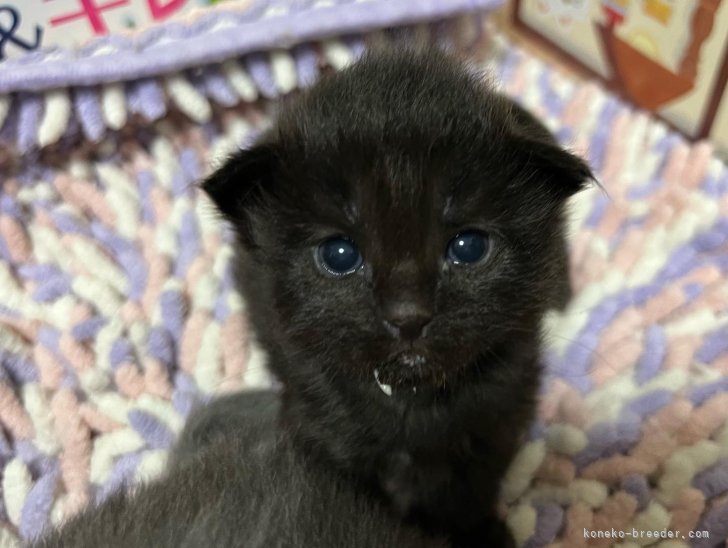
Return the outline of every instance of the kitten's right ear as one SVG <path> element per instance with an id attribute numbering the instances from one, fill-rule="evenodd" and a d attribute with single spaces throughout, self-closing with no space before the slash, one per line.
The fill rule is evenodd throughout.
<path id="1" fill-rule="evenodd" d="M 242 220 L 248 207 L 260 198 L 262 190 L 270 186 L 278 165 L 278 158 L 274 146 L 270 144 L 259 144 L 249 149 L 241 150 L 228 160 L 202 183 L 201 188 L 209 196 L 226 219 L 231 221 Z"/>

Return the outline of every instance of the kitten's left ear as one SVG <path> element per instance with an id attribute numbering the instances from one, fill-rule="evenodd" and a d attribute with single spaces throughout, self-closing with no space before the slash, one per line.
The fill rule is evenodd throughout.
<path id="1" fill-rule="evenodd" d="M 533 168 L 539 175 L 541 180 L 548 184 L 548 189 L 554 192 L 561 198 L 565 199 L 586 187 L 589 182 L 597 182 L 590 167 L 584 160 L 562 148 L 545 126 L 526 110 L 515 103 L 511 103 L 511 113 L 514 123 L 513 129 L 516 141 L 516 146 L 522 158 L 526 158 L 527 166 Z"/>
<path id="2" fill-rule="evenodd" d="M 586 188 L 590 182 L 597 182 L 590 167 L 585 161 L 574 154 L 565 150 L 555 142 L 526 139 L 519 142 L 522 151 L 522 155 L 526 160 L 528 166 L 538 173 L 539 179 L 547 185 L 547 189 L 561 199 L 565 199 Z"/>
<path id="3" fill-rule="evenodd" d="M 202 190 L 209 196 L 226 219 L 236 222 L 245 220 L 245 212 L 248 207 L 260 198 L 261 194 L 265 188 L 270 186 L 278 167 L 278 159 L 274 145 L 266 143 L 257 145 L 252 148 L 239 151 L 204 181 L 201 186 Z"/>

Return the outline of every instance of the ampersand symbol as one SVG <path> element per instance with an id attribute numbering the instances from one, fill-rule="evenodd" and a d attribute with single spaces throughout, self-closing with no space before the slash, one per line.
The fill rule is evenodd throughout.
<path id="1" fill-rule="evenodd" d="M 20 23 L 20 16 L 16 9 L 10 6 L 0 6 L 0 61 L 5 60 L 5 46 L 10 41 L 18 47 L 27 51 L 35 50 L 40 46 L 43 30 L 40 26 L 36 25 L 35 30 L 35 42 L 31 43 L 14 35 Z M 5 27 L 2 23 L 2 13 L 8 13 L 11 20 L 10 27 Z"/>

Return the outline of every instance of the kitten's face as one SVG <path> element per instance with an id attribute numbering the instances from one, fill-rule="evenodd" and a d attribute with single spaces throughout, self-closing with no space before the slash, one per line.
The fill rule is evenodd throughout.
<path id="1" fill-rule="evenodd" d="M 405 386 L 449 383 L 478 359 L 488 360 L 503 341 L 536 340 L 542 312 L 562 299 L 567 287 L 561 214 L 563 200 L 577 189 L 589 171 L 581 162 L 557 148 L 540 127 L 504 99 L 490 93 L 453 63 L 438 55 L 405 59 L 399 56 L 370 60 L 321 84 L 286 110 L 263 143 L 227 166 L 206 184 L 206 189 L 237 228 L 242 248 L 243 291 L 259 305 L 252 312 L 265 339 L 276 338 L 280 349 L 295 360 L 315 360 L 324 372 L 371 380 L 375 372 L 383 383 Z M 244 177 L 253 178 L 254 186 L 243 189 Z"/>

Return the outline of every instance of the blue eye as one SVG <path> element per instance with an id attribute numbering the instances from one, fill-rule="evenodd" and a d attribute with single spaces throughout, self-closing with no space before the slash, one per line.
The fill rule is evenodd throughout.
<path id="1" fill-rule="evenodd" d="M 447 259 L 454 264 L 469 264 L 476 263 L 484 257 L 489 247 L 487 235 L 479 231 L 473 231 L 461 232 L 449 242 L 447 250 Z"/>
<path id="2" fill-rule="evenodd" d="M 353 273 L 362 265 L 363 259 L 356 244 L 351 239 L 341 236 L 330 239 L 324 242 L 318 247 L 317 254 L 318 263 L 327 273 L 338 276 L 341 276 Z"/>

